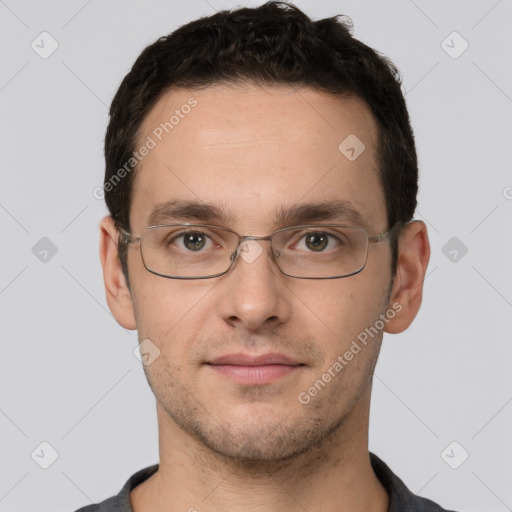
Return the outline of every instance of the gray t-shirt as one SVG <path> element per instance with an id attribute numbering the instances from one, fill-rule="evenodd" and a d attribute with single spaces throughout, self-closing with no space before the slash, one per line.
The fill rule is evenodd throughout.
<path id="1" fill-rule="evenodd" d="M 372 453 L 370 453 L 370 459 L 372 467 L 375 473 L 388 493 L 390 500 L 388 512 L 455 512 L 453 511 L 447 511 L 432 501 L 415 495 L 407 488 L 400 478 L 398 478 L 382 460 Z M 81 508 L 74 512 L 133 512 L 130 502 L 129 493 L 138 485 L 146 480 L 158 470 L 159 464 L 147 467 L 137 472 L 130 477 L 117 495 L 109 498 L 97 504 L 92 504 Z"/>

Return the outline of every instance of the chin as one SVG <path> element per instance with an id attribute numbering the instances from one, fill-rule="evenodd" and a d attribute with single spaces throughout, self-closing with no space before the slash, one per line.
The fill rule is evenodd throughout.
<path id="1" fill-rule="evenodd" d="M 320 418 L 294 417 L 293 413 L 275 414 L 275 409 L 273 417 L 268 409 L 263 413 L 243 417 L 230 415 L 229 420 L 224 422 L 218 419 L 212 424 L 211 417 L 205 422 L 196 421 L 185 427 L 198 441 L 212 452 L 223 458 L 239 464 L 243 467 L 257 469 L 261 464 L 261 469 L 277 468 L 286 465 L 299 456 L 314 452 L 330 438 L 333 432 L 338 431 L 344 420 L 330 421 L 324 416 Z"/>

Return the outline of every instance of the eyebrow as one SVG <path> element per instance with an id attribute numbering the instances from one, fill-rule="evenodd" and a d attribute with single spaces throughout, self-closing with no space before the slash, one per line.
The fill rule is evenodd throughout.
<path id="1" fill-rule="evenodd" d="M 356 226 L 365 227 L 369 225 L 368 220 L 361 213 L 356 210 L 351 202 L 346 200 L 312 202 L 281 206 L 274 213 L 273 220 L 275 228 L 305 224 L 320 221 L 348 221 Z M 175 199 L 158 204 L 149 216 L 148 221 L 150 226 L 168 223 L 190 221 L 209 223 L 216 223 L 227 227 L 233 225 L 236 217 L 226 206 L 207 202 Z"/>

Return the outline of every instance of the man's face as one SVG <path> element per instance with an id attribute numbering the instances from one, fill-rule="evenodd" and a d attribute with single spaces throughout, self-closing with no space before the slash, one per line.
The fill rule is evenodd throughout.
<path id="1" fill-rule="evenodd" d="M 338 427 L 351 421 L 365 426 L 372 377 L 382 334 L 370 339 L 338 372 L 331 370 L 365 328 L 372 326 L 389 305 L 387 301 L 391 278 L 391 253 L 388 241 L 370 245 L 367 264 L 361 273 L 347 278 L 327 280 L 303 280 L 282 275 L 270 255 L 269 241 L 260 241 L 263 252 L 251 263 L 239 257 L 234 267 L 224 276 L 198 280 L 170 280 L 150 273 L 144 268 L 138 245 L 131 245 L 128 251 L 128 266 L 139 341 L 149 338 L 162 353 L 145 371 L 165 421 L 178 425 L 217 453 L 246 460 L 277 460 L 307 451 Z M 319 218 L 308 223 L 334 223 L 363 226 L 371 234 L 387 231 L 385 199 L 377 170 L 377 126 L 367 106 L 358 99 L 337 97 L 305 89 L 214 86 L 202 91 L 175 91 L 165 94 L 145 119 L 141 127 L 138 146 L 175 112 L 192 97 L 198 102 L 146 156 L 135 177 L 130 214 L 131 232 L 138 237 L 149 224 L 150 214 L 165 202 L 179 200 L 213 204 L 225 209 L 231 219 L 228 227 L 242 235 L 264 236 L 280 228 L 304 223 L 289 219 L 283 224 L 275 224 L 275 212 L 305 203 L 344 201 L 360 214 L 365 224 L 348 215 L 326 220 Z M 296 364 L 283 369 L 247 370 L 212 364 L 221 357 L 236 364 L 236 356 L 258 357 L 270 354 L 284 356 Z M 365 150 L 353 161 L 338 149 L 341 142 L 352 134 L 365 144 Z M 334 375 L 306 404 L 299 400 L 329 368 Z M 159 218 L 159 223 L 189 222 L 220 225 L 221 218 Z"/>

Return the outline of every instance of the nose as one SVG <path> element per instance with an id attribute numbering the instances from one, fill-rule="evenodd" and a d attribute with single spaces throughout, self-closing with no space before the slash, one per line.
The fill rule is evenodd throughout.
<path id="1" fill-rule="evenodd" d="M 274 326 L 286 322 L 289 318 L 291 309 L 290 298 L 290 293 L 285 283 L 286 276 L 281 273 L 272 258 L 269 240 L 258 240 L 246 240 L 240 245 L 234 265 L 227 274 L 220 278 L 224 280 L 219 285 L 219 298 L 217 302 L 219 313 L 226 322 L 233 326 L 243 326 L 251 330 L 256 330 L 268 325 Z"/>

